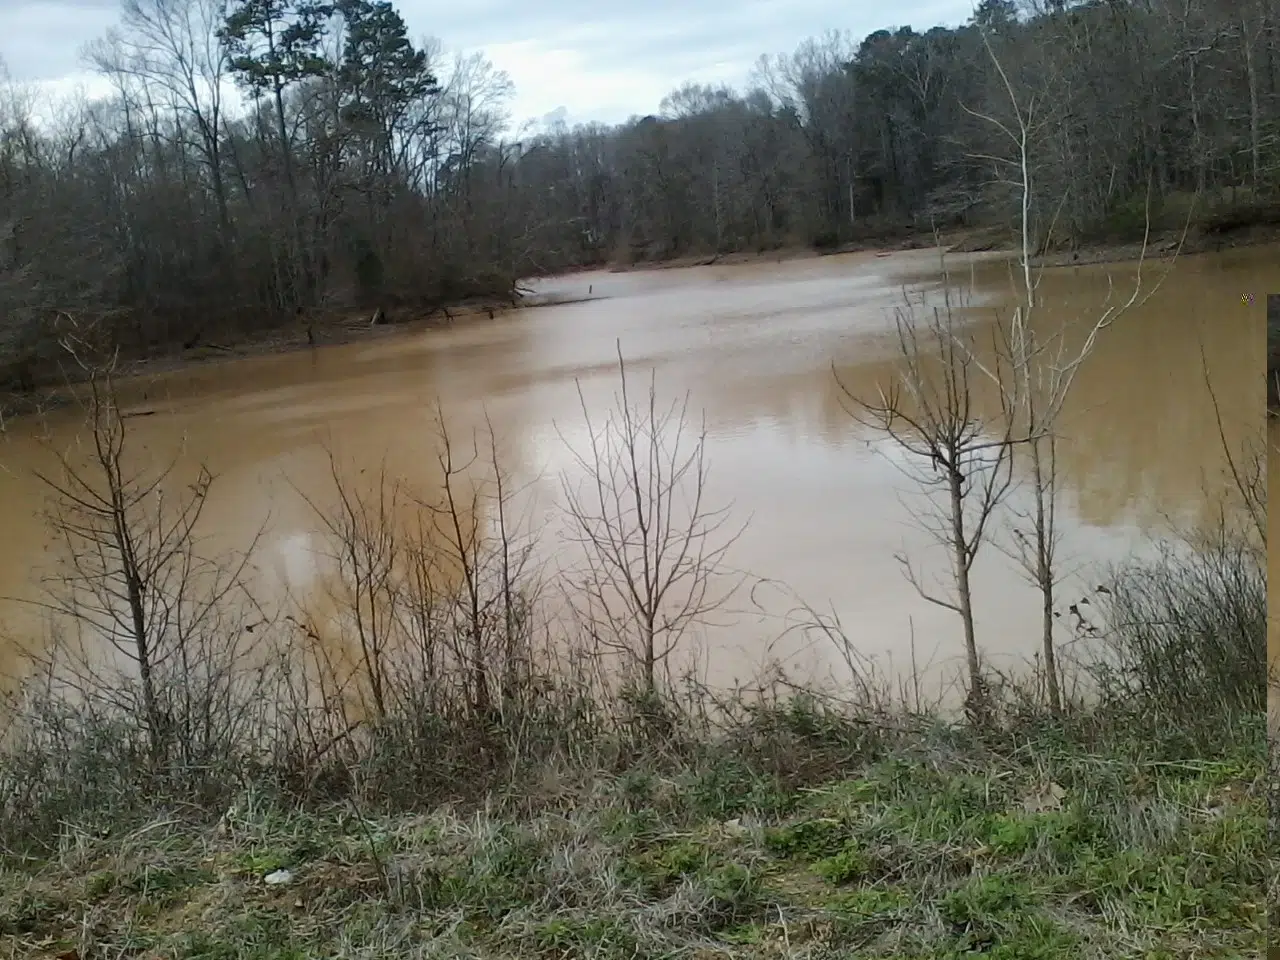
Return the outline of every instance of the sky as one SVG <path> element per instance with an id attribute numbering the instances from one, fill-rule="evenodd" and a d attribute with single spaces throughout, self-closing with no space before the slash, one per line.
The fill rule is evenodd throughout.
<path id="1" fill-rule="evenodd" d="M 483 52 L 497 67 L 507 72 L 516 87 L 511 111 L 515 124 L 555 115 L 571 125 L 585 121 L 620 122 L 631 116 L 657 112 L 663 96 L 685 82 L 744 84 L 761 54 L 790 53 L 805 39 L 836 29 L 861 37 L 878 29 L 906 25 L 922 30 L 939 24 L 954 26 L 970 18 L 975 0 L 900 0 L 890 6 L 873 0 L 651 0 L 641 3 L 616 0 L 472 0 L 450 4 L 439 0 L 400 0 L 397 4 L 413 38 L 437 37 L 448 51 Z M 13 79 L 54 95 L 83 89 L 91 95 L 103 87 L 82 62 L 82 48 L 118 21 L 119 0 L 0 0 L 0 56 Z"/>

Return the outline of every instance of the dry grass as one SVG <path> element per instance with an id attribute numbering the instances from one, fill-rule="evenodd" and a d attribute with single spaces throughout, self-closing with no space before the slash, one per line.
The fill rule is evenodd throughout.
<path id="1" fill-rule="evenodd" d="M 9 860 L 0 876 L 0 957 L 294 958 L 311 957 L 917 957 L 1160 957 L 1257 955 L 1263 944 L 1268 880 L 1280 865 L 1264 856 L 1267 826 L 1261 724 L 1219 760 L 1179 762 L 1151 753 L 1151 739 L 1093 725 L 1041 730 L 1019 725 L 979 738 L 940 725 L 895 732 L 846 722 L 799 700 L 676 762 L 640 762 L 621 772 L 557 767 L 471 806 L 443 805 L 419 814 L 361 816 L 348 805 L 305 810 L 244 790 L 213 824 L 178 808 L 149 810 L 142 826 L 117 832 L 65 824 L 54 852 L 39 861 Z M 263 878 L 284 868 L 289 882 L 269 885 Z M 782 758 L 807 757 L 808 774 Z"/>
<path id="2" fill-rule="evenodd" d="M 412 501 L 423 524 L 417 539 L 399 532 L 397 489 L 339 490 L 339 510 L 325 516 L 337 567 L 333 617 L 265 616 L 252 633 L 278 655 L 241 673 L 209 670 L 222 618 L 131 620 L 128 651 L 170 650 L 181 669 L 152 671 L 152 711 L 138 671 L 32 674 L 0 738 L 0 957 L 72 960 L 301 960 L 305 958 L 834 958 L 1235 957 L 1260 953 L 1277 897 L 1266 807 L 1277 778 L 1268 771 L 1261 652 L 1266 623 L 1258 549 L 1194 550 L 1177 564 L 1119 569 L 1111 587 L 1107 655 L 1094 662 L 1099 698 L 1053 714 L 1012 679 L 996 687 L 980 724 L 892 708 L 869 682 L 856 703 L 836 703 L 778 681 L 750 694 L 727 695 L 650 672 L 628 686 L 603 667 L 602 620 L 586 621 L 588 644 L 552 642 L 501 481 L 471 488 L 460 465 L 486 453 L 451 445 L 445 436 L 441 464 L 448 494 L 443 504 Z M 123 564 L 158 610 L 174 597 L 199 596 L 197 582 Z M 336 671 L 317 635 L 326 623 L 350 642 L 353 662 Z M 154 515 L 110 517 L 118 527 L 169 529 L 160 505 Z M 658 633 L 648 608 L 630 611 L 645 653 Z M 661 451 L 655 437 L 632 445 Z"/>

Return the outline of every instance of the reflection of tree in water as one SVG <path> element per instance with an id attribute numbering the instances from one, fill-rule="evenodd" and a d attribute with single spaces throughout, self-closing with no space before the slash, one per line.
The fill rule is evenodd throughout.
<path id="1" fill-rule="evenodd" d="M 382 672 L 421 656 L 423 617 L 430 617 L 433 632 L 458 596 L 463 577 L 453 535 L 440 521 L 449 501 L 443 490 L 443 470 L 428 478 L 420 471 L 412 484 L 397 472 L 358 468 L 356 460 L 336 458 L 315 470 L 317 478 L 330 468 L 329 487 L 310 499 L 310 524 L 319 529 L 310 538 L 316 563 L 314 575 L 292 586 L 288 620 L 303 654 L 301 666 L 312 695 L 321 695 L 349 721 L 369 719 L 383 701 Z M 492 480 L 482 460 L 473 459 L 465 472 L 450 476 L 454 512 L 464 545 L 470 532 L 480 536 L 490 520 L 482 491 Z M 438 662 L 435 667 L 460 671 L 462 665 L 455 657 L 451 663 Z M 433 652 L 443 657 L 451 652 L 441 647 Z"/>
<path id="2" fill-rule="evenodd" d="M 1189 258 L 1178 266 L 1152 298 L 1105 330 L 1097 349 L 1080 370 L 1063 416 L 1060 462 L 1065 489 L 1071 491 L 1082 518 L 1106 526 L 1128 519 L 1146 526 L 1162 524 L 1167 516 L 1197 524 L 1212 522 L 1224 498 L 1231 495 L 1224 443 L 1236 456 L 1261 441 L 1261 397 L 1259 385 L 1239 373 L 1260 365 L 1260 317 L 1239 300 L 1238 287 L 1251 276 L 1247 269 L 1203 258 Z M 1106 294 L 1106 275 L 1098 269 L 1045 273 L 1040 320 L 1051 330 L 1076 317 L 1090 317 Z M 1132 271 L 1115 270 L 1117 291 L 1132 283 Z M 1213 402 L 1215 395 L 1222 414 L 1221 433 Z"/>
<path id="3" fill-rule="evenodd" d="M 1186 257 L 1149 301 L 1134 308 L 1101 334 L 1095 350 L 1079 371 L 1063 411 L 1058 455 L 1061 486 L 1070 506 L 1085 522 L 1102 527 L 1131 522 L 1147 527 L 1163 526 L 1170 516 L 1190 523 L 1211 522 L 1230 485 L 1219 428 L 1205 379 L 1205 361 L 1220 408 L 1227 443 L 1235 453 L 1259 441 L 1261 426 L 1261 386 L 1238 372 L 1258 369 L 1262 351 L 1260 314 L 1241 302 L 1239 288 L 1265 282 L 1268 271 L 1278 273 L 1272 283 L 1280 288 L 1280 270 L 1257 253 L 1229 258 Z M 846 445 L 856 428 L 846 413 L 829 367 L 782 376 L 740 380 L 717 392 L 712 408 L 731 420 L 767 417 L 793 431 L 819 435 L 830 445 Z M 1068 324 L 1068 355 L 1107 298 L 1107 268 L 1046 271 L 1034 320 L 1045 336 Z M 874 340 L 852 343 L 832 340 L 832 356 L 845 382 L 872 395 L 895 375 L 896 363 L 886 345 Z M 1007 266 L 987 262 L 974 269 L 978 293 L 997 298 L 1008 287 Z M 989 381 L 977 375 L 972 380 L 975 412 L 989 416 L 999 413 L 997 392 Z M 970 311 L 980 326 L 975 332 L 981 361 L 990 364 L 994 352 L 980 325 L 992 323 L 998 310 L 982 308 Z M 1115 296 L 1127 296 L 1133 281 L 1133 265 L 1113 266 Z M 1144 270 L 1144 283 L 1150 286 L 1162 275 L 1163 265 L 1152 262 Z M 968 284 L 969 270 L 957 270 L 957 280 Z"/>
<path id="4" fill-rule="evenodd" d="M 437 439 L 431 424 L 435 398 L 442 397 L 451 428 L 468 439 L 486 428 L 479 398 L 488 398 L 505 465 L 519 470 L 526 458 L 528 404 L 502 402 L 503 391 L 520 387 L 510 380 L 530 346 L 527 325 L 498 325 L 487 358 L 476 352 L 476 331 L 463 340 L 444 330 L 421 342 L 404 338 L 340 348 L 257 358 L 242 363 L 199 366 L 173 374 L 121 381 L 121 401 L 126 411 L 153 410 L 162 415 L 130 418 L 131 444 L 151 458 L 179 457 L 179 477 L 206 462 L 217 477 L 199 531 L 224 547 L 243 547 L 265 521 L 269 524 L 256 560 L 264 605 L 270 603 L 290 580 L 286 545 L 308 551 L 315 541 L 316 520 L 295 487 L 324 501 L 328 469 L 323 448 L 332 446 L 354 473 L 375 473 L 385 458 L 389 475 L 400 478 L 429 501 L 438 493 Z M 47 429 L 56 445 L 74 444 L 80 425 L 76 411 L 58 410 L 42 423 L 32 419 L 7 423 L 3 459 L 11 469 L 0 476 L 0 528 L 6 531 L 6 553 L 0 559 L 0 596 L 26 596 L 32 557 L 39 557 L 47 535 L 37 514 L 42 495 L 29 470 L 45 465 L 36 436 Z M 0 615 L 30 636 L 40 625 L 17 622 L 17 611 L 0 604 Z M 0 640 L 0 672 L 9 668 L 8 645 Z M 316 564 L 295 562 L 293 574 Z"/>

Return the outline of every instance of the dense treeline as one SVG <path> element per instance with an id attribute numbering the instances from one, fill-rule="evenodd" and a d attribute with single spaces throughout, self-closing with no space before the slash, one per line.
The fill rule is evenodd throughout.
<path id="1" fill-rule="evenodd" d="M 1020 197 L 1020 116 L 1028 124 L 1026 147 L 1036 201 L 1029 224 L 1034 246 L 1050 237 L 1072 244 L 1141 235 L 1149 184 L 1156 213 L 1175 198 L 1220 196 L 1229 187 L 1236 209 L 1280 179 L 1280 33 L 1276 0 L 1101 0 L 1021 12 L 1008 0 L 984 0 L 971 23 L 958 29 L 878 31 L 857 44 L 835 34 L 803 44 L 793 55 L 761 59 L 753 88 L 744 93 L 686 85 L 664 100 L 662 116 L 639 119 L 618 129 L 588 128 L 541 138 L 519 168 L 542 205 L 543 249 L 568 258 L 619 254 L 670 256 L 713 250 L 758 249 L 793 242 L 831 245 L 897 230 L 1014 219 Z"/>
<path id="2" fill-rule="evenodd" d="M 509 295 L 524 268 L 516 193 L 505 169 L 511 149 L 500 140 L 511 82 L 482 57 L 445 57 L 437 45 L 413 45 L 400 16 L 390 3 L 344 0 L 323 4 L 295 0 L 124 0 L 121 27 L 93 46 L 88 55 L 116 89 L 112 98 L 66 106 L 55 124 L 36 122 L 31 101 L 11 93 L 0 118 L 0 359 L 9 358 L 8 381 L 28 386 L 59 353 L 55 338 L 73 316 L 81 338 L 135 352 L 298 323 L 300 314 L 358 306 L 437 305 L 476 295 Z"/>
<path id="3" fill-rule="evenodd" d="M 1007 0 L 983 0 L 971 22 L 957 29 L 879 31 L 857 43 L 835 34 L 803 44 L 794 54 L 763 58 L 747 91 L 685 85 L 664 100 L 659 115 L 515 138 L 506 124 L 510 81 L 482 57 L 446 57 L 435 43 L 414 44 L 392 3 L 367 0 L 124 0 L 121 26 L 89 52 L 116 92 L 109 99 L 65 105 L 54 123 L 37 123 L 31 102 L 12 90 L 0 108 L 0 381 L 31 387 L 57 355 L 56 338 L 70 316 L 98 340 L 136 352 L 281 327 L 322 312 L 401 305 L 419 310 L 475 296 L 510 295 L 519 276 L 597 262 L 844 242 L 939 226 L 1018 223 L 1022 146 L 1036 197 L 1027 222 L 1034 245 L 1089 242 L 1141 232 L 1148 194 L 1157 213 L 1197 196 L 1219 203 L 1219 226 L 1264 207 L 1280 172 L 1280 0 L 1102 0 L 1029 9 Z M 247 110 L 228 96 L 234 83 Z"/>

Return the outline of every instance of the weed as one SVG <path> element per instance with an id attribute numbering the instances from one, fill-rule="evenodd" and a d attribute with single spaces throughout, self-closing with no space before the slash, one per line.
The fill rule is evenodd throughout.
<path id="1" fill-rule="evenodd" d="M 849 837 L 848 827 L 840 820 L 832 818 L 824 818 L 803 821 L 767 830 L 765 836 L 766 848 L 775 855 L 814 861 L 836 856 L 843 850 Z"/>
<path id="2" fill-rule="evenodd" d="M 864 877 L 870 870 L 870 863 L 866 854 L 854 842 L 850 842 L 837 854 L 818 861 L 813 867 L 814 872 L 833 884 L 842 885 L 854 882 Z"/>

